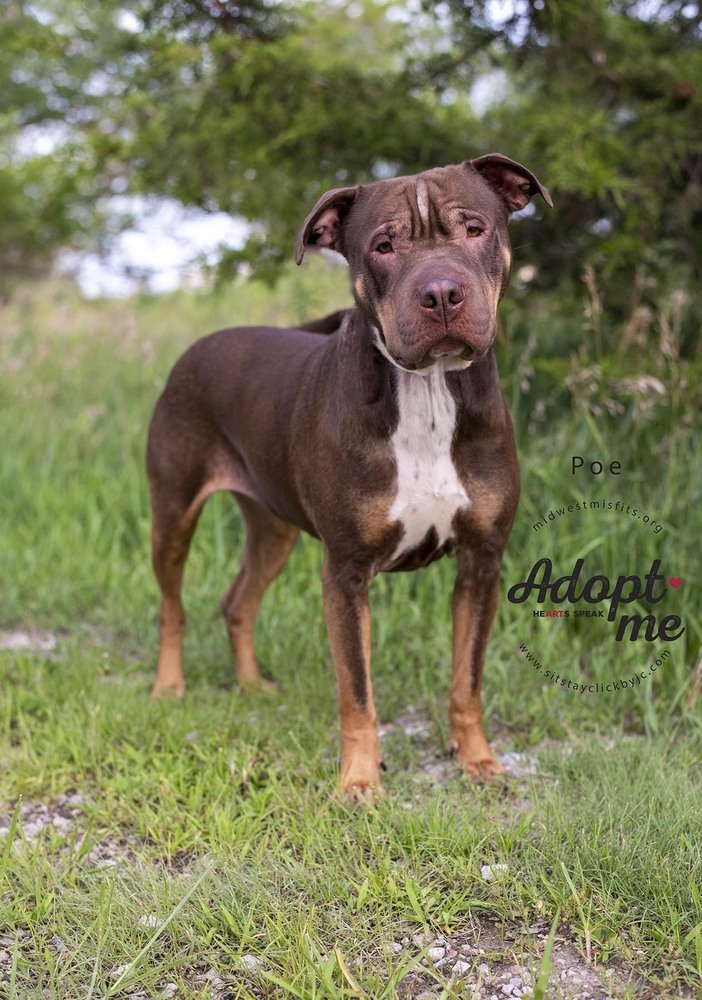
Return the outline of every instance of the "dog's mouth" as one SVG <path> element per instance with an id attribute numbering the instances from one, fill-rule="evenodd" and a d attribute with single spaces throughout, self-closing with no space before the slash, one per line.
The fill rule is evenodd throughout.
<path id="1" fill-rule="evenodd" d="M 476 349 L 465 341 L 454 336 L 447 329 L 443 336 L 429 346 L 423 355 L 415 361 L 389 349 L 386 339 L 380 327 L 373 325 L 376 348 L 399 370 L 421 374 L 429 374 L 431 370 L 439 369 L 446 371 L 463 371 L 487 352 Z"/>
<path id="2" fill-rule="evenodd" d="M 439 340 L 432 344 L 427 352 L 427 356 L 432 359 L 438 359 L 450 357 L 462 357 L 467 349 L 473 351 L 466 343 L 453 336 L 447 331 L 446 335 Z"/>
<path id="3" fill-rule="evenodd" d="M 413 361 L 401 356 L 396 355 L 392 358 L 398 366 L 406 370 L 422 374 L 437 369 L 448 371 L 458 371 L 465 370 L 474 361 L 482 357 L 484 352 L 476 350 L 473 346 L 447 332 L 445 335 L 431 345 L 419 360 Z"/>
<path id="4" fill-rule="evenodd" d="M 436 369 L 447 371 L 459 371 L 464 370 L 472 364 L 479 356 L 473 349 L 464 345 L 463 349 L 459 352 L 446 352 L 436 353 L 430 350 L 418 363 L 409 363 L 399 358 L 397 363 L 406 370 L 421 373 L 427 373 Z"/>
<path id="5" fill-rule="evenodd" d="M 425 355 L 418 364 L 418 368 L 432 368 L 439 366 L 447 370 L 461 370 L 469 365 L 481 355 L 473 346 L 447 332 L 445 336 L 431 345 Z"/>

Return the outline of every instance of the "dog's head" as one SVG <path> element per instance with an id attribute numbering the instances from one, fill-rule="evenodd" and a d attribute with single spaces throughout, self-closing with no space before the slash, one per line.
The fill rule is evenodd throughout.
<path id="1" fill-rule="evenodd" d="M 549 192 L 528 169 L 500 154 L 491 154 L 456 165 L 432 169 L 420 174 L 329 191 L 321 197 L 305 222 L 295 247 L 298 265 L 308 245 L 329 247 L 342 253 L 348 260 L 356 302 L 376 331 L 377 345 L 396 367 L 425 373 L 437 363 L 448 370 L 462 369 L 488 352 L 495 338 L 497 306 L 509 283 L 511 256 L 507 227 L 511 213 L 525 207 L 537 192 L 552 206 Z"/>

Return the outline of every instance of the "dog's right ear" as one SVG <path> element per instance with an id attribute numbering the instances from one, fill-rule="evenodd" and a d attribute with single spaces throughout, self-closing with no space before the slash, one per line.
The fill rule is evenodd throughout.
<path id="1" fill-rule="evenodd" d="M 352 187 L 333 189 L 325 193 L 319 200 L 305 221 L 297 240 L 295 250 L 295 258 L 298 265 L 302 262 L 306 247 L 313 246 L 328 247 L 343 253 L 341 237 L 342 225 L 345 218 L 357 196 L 360 188 Z"/>

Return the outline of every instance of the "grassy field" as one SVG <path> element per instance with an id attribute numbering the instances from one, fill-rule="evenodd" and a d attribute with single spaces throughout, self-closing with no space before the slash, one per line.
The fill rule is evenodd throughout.
<path id="1" fill-rule="evenodd" d="M 173 360 L 194 337 L 223 325 L 308 318 L 347 301 L 345 274 L 316 261 L 271 293 L 258 286 L 122 302 L 84 303 L 64 285 L 22 295 L 0 309 L 0 641 L 19 633 L 29 647 L 0 649 L 0 939 L 0 996 L 13 998 L 180 997 L 504 997 L 497 979 L 514 967 L 534 996 L 696 996 L 702 975 L 702 717 L 698 663 L 702 621 L 698 571 L 702 530 L 701 368 L 658 340 L 636 357 L 603 354 L 578 313 L 557 321 L 531 316 L 544 341 L 530 343 L 517 300 L 505 310 L 500 362 L 518 433 L 524 495 L 504 566 L 502 602 L 490 647 L 485 696 L 489 733 L 513 772 L 503 787 L 473 787 L 445 761 L 451 562 L 374 582 L 374 681 L 382 728 L 389 797 L 372 811 L 348 808 L 335 797 L 338 745 L 334 678 L 322 620 L 319 543 L 303 538 L 263 607 L 258 636 L 260 658 L 283 690 L 279 697 L 246 697 L 233 684 L 228 646 L 217 604 L 236 568 L 242 533 L 231 499 L 218 495 L 207 506 L 195 539 L 186 577 L 188 694 L 183 703 L 150 704 L 147 697 L 155 661 L 157 596 L 148 558 L 149 518 L 143 452 L 149 414 Z M 505 598 L 543 556 L 554 558 L 554 579 L 584 557 L 590 574 L 643 575 L 659 559 L 662 575 L 683 580 L 663 605 L 686 629 L 679 639 L 615 643 L 598 619 L 554 620 Z M 571 473 L 571 455 L 621 464 L 621 475 Z M 559 974 L 559 959 L 579 969 L 589 988 Z M 577 694 L 561 677 L 589 688 Z"/>

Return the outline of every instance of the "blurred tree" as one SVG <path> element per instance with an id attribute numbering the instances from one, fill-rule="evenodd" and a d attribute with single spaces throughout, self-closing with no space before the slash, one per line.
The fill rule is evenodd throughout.
<path id="1" fill-rule="evenodd" d="M 247 261 L 261 276 L 274 276 L 291 251 L 295 232 L 308 207 L 325 187 L 415 169 L 471 153 L 457 137 L 467 135 L 474 122 L 466 101 L 449 110 L 407 76 L 404 55 L 412 37 L 402 5 L 368 0 L 348 5 L 322 0 L 168 0 L 108 0 L 93 6 L 77 0 L 11 0 L 0 13 L 0 43 L 5 54 L 0 78 L 0 278 L 45 269 L 56 249 L 66 244 L 81 247 L 119 225 L 108 204 L 109 194 L 153 194 L 173 197 L 190 206 L 241 215 L 255 224 L 246 248 L 223 261 L 225 271 Z"/>
<path id="2" fill-rule="evenodd" d="M 699 3 L 680 0 L 519 0 L 505 7 L 501 21 L 489 0 L 444 0 L 423 4 L 451 33 L 453 46 L 441 65 L 424 64 L 416 72 L 428 84 L 446 91 L 479 69 L 502 83 L 499 96 L 480 120 L 480 133 L 488 145 L 501 144 L 535 168 L 557 191 L 557 212 L 547 214 L 539 225 L 539 236 L 524 225 L 525 240 L 532 243 L 530 258 L 539 264 L 540 282 L 553 286 L 580 279 L 588 264 L 607 285 L 607 306 L 626 314 L 648 296 L 657 297 L 674 289 L 687 288 L 689 315 L 699 314 L 702 271 L 702 37 Z"/>
<path id="3" fill-rule="evenodd" d="M 540 286 L 578 289 L 585 269 L 607 284 L 607 308 L 626 316 L 638 304 L 685 287 L 689 317 L 699 306 L 702 264 L 702 41 L 698 4 L 689 0 L 523 0 L 498 6 L 489 0 L 361 0 L 107 0 L 90 6 L 79 0 L 10 0 L 0 12 L 0 39 L 5 57 L 0 67 L 0 273 L 19 271 L 47 260 L 53 249 L 67 242 L 79 245 L 103 232 L 110 193 L 170 195 L 187 205 L 244 216 L 253 224 L 246 248 L 223 259 L 225 273 L 246 261 L 261 275 L 272 276 L 290 255 L 295 233 L 307 209 L 325 187 L 417 170 L 495 149 L 526 162 L 555 191 L 558 209 L 535 224 L 524 218 L 518 232 L 519 262 L 535 264 Z"/>
<path id="4" fill-rule="evenodd" d="M 83 14 L 83 4 L 69 0 L 33 3 L 8 0 L 0 10 L 0 44 L 4 56 L 0 63 L 0 287 L 6 287 L 14 278 L 44 274 L 50 266 L 56 250 L 70 243 L 79 246 L 99 232 L 98 194 L 108 189 L 94 160 L 91 145 L 86 142 L 86 133 L 99 123 L 99 103 L 108 71 L 100 68 L 115 40 L 109 2 L 88 17 Z"/>
<path id="5" fill-rule="evenodd" d="M 388 17 L 394 7 L 372 1 L 345 5 L 319 0 L 289 6 L 258 0 L 243 5 L 212 0 L 178 0 L 166 5 L 146 0 L 131 6 L 142 57 L 124 65 L 130 79 L 128 97 L 113 108 L 113 126 L 99 138 L 99 159 L 129 165 L 132 189 L 170 195 L 189 205 L 241 215 L 258 224 L 243 251 L 227 255 L 225 267 L 247 262 L 261 276 L 274 276 L 281 261 L 289 259 L 297 227 L 320 193 L 328 187 L 420 168 L 471 154 L 466 139 L 475 124 L 467 102 L 449 109 L 412 82 L 405 69 L 405 50 L 410 36 L 406 24 Z"/>

